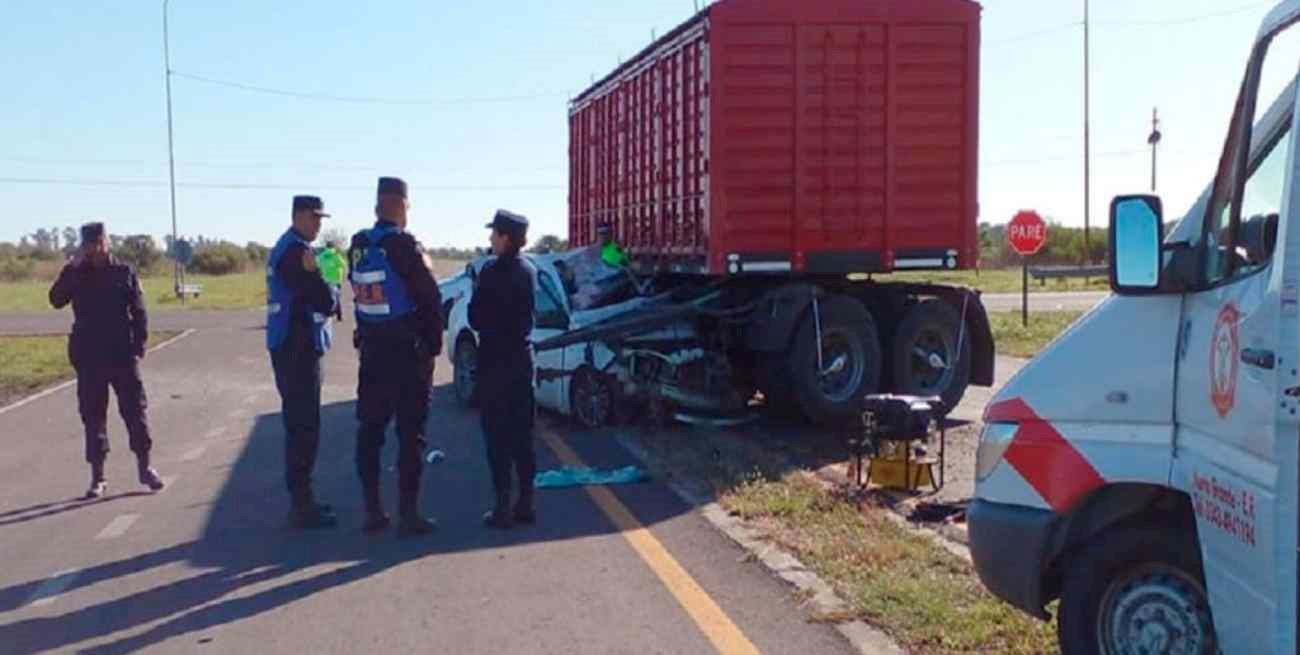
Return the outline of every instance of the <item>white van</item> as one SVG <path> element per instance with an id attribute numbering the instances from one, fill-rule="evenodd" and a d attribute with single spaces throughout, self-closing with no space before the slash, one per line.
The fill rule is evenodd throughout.
<path id="1" fill-rule="evenodd" d="M 970 550 L 983 582 L 993 593 L 1029 613 L 1048 620 L 1047 604 L 1058 598 L 1059 637 L 1064 653 L 1297 653 L 1297 470 L 1300 458 L 1300 167 L 1295 79 L 1300 49 L 1300 0 L 1288 0 L 1269 13 L 1257 36 L 1214 181 L 1167 237 L 1158 197 L 1122 196 L 1111 203 L 1110 258 L 1113 295 L 1079 321 L 1014 378 L 988 406 L 978 454 L 976 499 L 969 511 Z"/>

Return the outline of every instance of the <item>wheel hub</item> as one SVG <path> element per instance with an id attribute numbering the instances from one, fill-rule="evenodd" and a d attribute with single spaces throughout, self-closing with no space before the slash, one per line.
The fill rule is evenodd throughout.
<path id="1" fill-rule="evenodd" d="M 819 388 L 825 397 L 833 402 L 842 402 L 860 386 L 864 373 L 863 369 L 865 356 L 860 345 L 849 336 L 836 332 L 828 332 L 823 335 L 822 344 L 822 358 L 827 364 L 825 370 L 818 370 Z M 817 367 L 818 363 L 814 361 L 812 366 Z"/>
<path id="2" fill-rule="evenodd" d="M 937 393 L 942 392 L 950 384 L 953 373 L 949 364 L 952 359 L 948 341 L 943 335 L 933 330 L 924 330 L 918 336 L 912 348 L 912 372 L 923 391 Z"/>
<path id="3" fill-rule="evenodd" d="M 1207 651 L 1213 632 L 1208 610 L 1198 584 L 1177 571 L 1161 567 L 1145 574 L 1131 577 L 1116 584 L 1104 598 L 1099 619 L 1099 636 L 1104 652 L 1116 655 L 1198 655 Z"/>

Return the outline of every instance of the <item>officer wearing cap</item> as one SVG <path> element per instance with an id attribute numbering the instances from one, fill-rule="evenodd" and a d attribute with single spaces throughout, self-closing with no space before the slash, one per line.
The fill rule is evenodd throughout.
<path id="1" fill-rule="evenodd" d="M 285 476 L 291 504 L 290 519 L 294 526 L 305 529 L 328 528 L 338 524 L 330 505 L 317 503 L 311 480 L 317 456 L 320 433 L 320 404 L 322 380 L 321 358 L 329 350 L 332 340 L 331 315 L 336 312 L 337 294 L 321 276 L 311 245 L 321 230 L 322 218 L 329 216 L 318 196 L 294 196 L 292 206 L 292 225 L 281 237 L 270 253 L 267 272 L 267 322 L 266 341 L 274 369 L 276 385 L 282 400 L 282 419 L 286 435 Z"/>
<path id="2" fill-rule="evenodd" d="M 534 323 L 534 296 L 536 268 L 519 254 L 527 240 L 528 221 L 525 217 L 501 210 L 487 226 L 492 230 L 490 241 L 496 258 L 479 273 L 468 309 L 470 326 L 479 334 L 479 367 L 477 371 L 481 402 L 481 417 L 496 506 L 484 516 L 485 525 L 506 530 L 514 522 L 535 523 L 533 483 L 536 470 L 532 433 L 534 411 L 532 354 L 529 339 Z M 518 499 L 511 511 L 512 468 L 518 483 Z"/>
<path id="3" fill-rule="evenodd" d="M 140 374 L 140 362 L 145 356 L 148 333 L 147 316 L 140 285 L 134 268 L 111 255 L 103 223 L 88 223 L 80 228 L 81 248 L 64 267 L 49 292 L 49 302 L 58 310 L 72 303 L 74 322 L 69 341 L 69 358 L 76 372 L 78 405 L 85 431 L 85 457 L 91 467 L 91 482 L 85 498 L 98 498 L 106 494 L 105 459 L 110 449 L 106 431 L 109 386 L 117 396 L 119 410 L 128 430 L 130 448 L 136 456 L 139 482 L 153 491 L 160 491 L 165 485 L 150 463 L 151 439 L 147 418 L 147 399 Z"/>
<path id="4" fill-rule="evenodd" d="M 357 438 L 356 463 L 368 515 L 362 529 L 369 534 L 386 529 L 390 523 L 380 493 L 380 458 L 389 421 L 396 416 L 398 447 L 399 535 L 408 536 L 425 535 L 436 529 L 436 522 L 419 514 L 418 502 L 434 363 L 442 348 L 441 295 L 420 244 L 406 230 L 409 208 L 408 185 L 399 178 L 385 177 L 378 180 L 375 226 L 354 235 L 349 251 L 360 361 L 357 414 L 360 425 Z"/>

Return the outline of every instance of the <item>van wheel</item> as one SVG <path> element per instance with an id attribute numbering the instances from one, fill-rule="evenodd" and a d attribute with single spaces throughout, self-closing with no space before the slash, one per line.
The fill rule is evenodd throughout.
<path id="1" fill-rule="evenodd" d="M 945 415 L 958 405 L 969 384 L 971 373 L 971 336 L 969 330 L 962 331 L 960 314 L 947 303 L 940 300 L 926 300 L 911 307 L 904 316 L 896 331 L 892 346 L 892 367 L 894 383 L 899 394 L 941 397 L 943 405 L 941 412 Z M 963 332 L 960 352 L 956 349 L 959 332 Z"/>
<path id="2" fill-rule="evenodd" d="M 571 389 L 571 416 L 581 426 L 588 429 L 594 429 L 611 425 L 614 421 L 617 398 L 614 381 L 610 376 L 598 372 L 585 365 L 574 373 Z"/>
<path id="3" fill-rule="evenodd" d="M 882 355 L 876 324 L 864 305 L 853 299 L 841 296 L 831 296 L 820 302 L 822 355 L 819 369 L 816 320 L 811 314 L 803 320 L 792 348 L 788 365 L 794 396 L 805 417 L 814 423 L 822 425 L 839 424 L 854 418 L 860 413 L 864 395 L 875 392 L 879 385 L 882 367 Z"/>
<path id="4" fill-rule="evenodd" d="M 1160 525 L 1114 529 L 1098 537 L 1067 563 L 1058 618 L 1058 638 L 1064 655 L 1103 654 L 1107 655 L 1138 652 L 1212 655 L 1219 652 L 1199 557 L 1194 543 L 1178 536 L 1182 531 Z"/>
<path id="5" fill-rule="evenodd" d="M 478 358 L 476 342 L 470 335 L 464 335 L 458 340 L 455 352 L 455 359 L 453 363 L 453 374 L 454 388 L 457 399 L 466 406 L 473 407 L 478 405 L 477 388 Z"/>

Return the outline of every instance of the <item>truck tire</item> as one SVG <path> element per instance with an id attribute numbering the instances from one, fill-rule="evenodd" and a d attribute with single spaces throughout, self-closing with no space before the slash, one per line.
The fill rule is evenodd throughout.
<path id="1" fill-rule="evenodd" d="M 866 307 L 856 300 L 842 296 L 831 296 L 820 302 L 823 370 L 818 370 L 817 328 L 815 318 L 811 314 L 801 323 L 790 352 L 788 367 L 794 398 L 807 419 L 818 425 L 835 425 L 854 419 L 861 411 L 863 396 L 877 391 L 882 371 L 882 356 L 877 327 Z"/>
<path id="2" fill-rule="evenodd" d="M 788 415 L 797 411 L 793 387 L 787 361 L 788 357 L 781 355 L 765 355 L 759 363 L 756 373 L 758 386 L 763 395 L 766 409 L 777 415 Z"/>
<path id="3" fill-rule="evenodd" d="M 1096 537 L 1067 562 L 1058 619 L 1058 639 L 1064 655 L 1104 654 L 1138 652 L 1172 652 L 1211 655 L 1219 652 L 1199 557 L 1195 544 L 1180 536 L 1185 531 L 1158 524 L 1116 528 Z"/>
<path id="4" fill-rule="evenodd" d="M 969 330 L 962 331 L 960 314 L 947 303 L 940 300 L 926 300 L 911 306 L 898 326 L 891 347 L 893 382 L 898 394 L 924 396 L 941 396 L 943 405 L 940 412 L 945 415 L 958 405 L 969 384 L 971 376 L 971 336 Z M 960 331 L 962 338 L 961 351 L 957 353 L 957 342 Z"/>
<path id="5" fill-rule="evenodd" d="M 468 334 L 464 334 L 458 339 L 455 351 L 455 358 L 453 362 L 453 385 L 457 399 L 464 405 L 468 407 L 476 407 L 478 403 L 477 384 L 478 357 L 476 344 L 474 338 Z"/>

